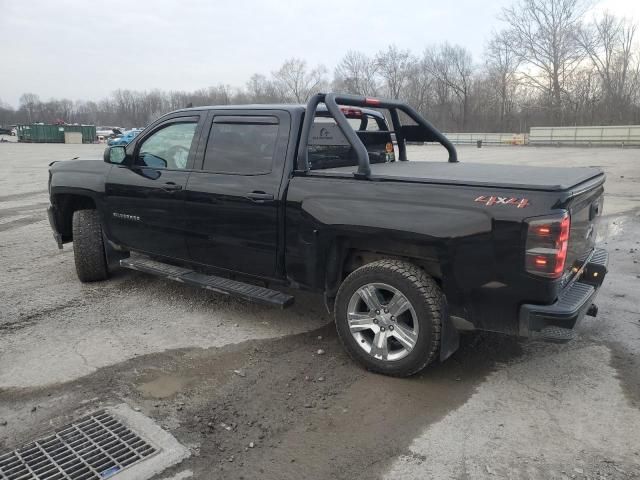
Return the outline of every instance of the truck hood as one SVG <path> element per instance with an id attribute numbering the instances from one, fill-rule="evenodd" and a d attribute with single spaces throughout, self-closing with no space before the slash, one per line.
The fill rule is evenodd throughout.
<path id="1" fill-rule="evenodd" d="M 111 167 L 111 165 L 100 160 L 80 159 L 76 158 L 68 160 L 57 160 L 49 163 L 50 170 L 55 171 L 102 171 Z"/>
<path id="2" fill-rule="evenodd" d="M 594 167 L 542 167 L 477 163 L 457 163 L 414 161 L 399 162 L 371 164 L 371 179 L 406 181 L 424 183 L 452 184 L 529 190 L 552 191 L 563 191 L 568 190 L 575 186 L 604 174 L 601 169 Z M 354 167 L 342 167 L 320 171 L 330 173 L 339 173 L 353 172 Z"/>

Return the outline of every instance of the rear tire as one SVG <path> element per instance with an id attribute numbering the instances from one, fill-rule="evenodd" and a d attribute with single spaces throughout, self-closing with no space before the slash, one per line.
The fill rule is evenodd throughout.
<path id="1" fill-rule="evenodd" d="M 337 294 L 334 310 L 337 331 L 342 342 L 351 356 L 369 370 L 387 375 L 403 377 L 413 375 L 427 366 L 436 356 L 440 343 L 442 316 L 446 314 L 446 300 L 435 281 L 417 266 L 405 261 L 388 259 L 370 263 L 359 268 L 350 274 L 341 285 Z"/>
<path id="2" fill-rule="evenodd" d="M 101 223 L 99 214 L 97 210 L 78 210 L 74 212 L 72 222 L 74 257 L 77 275 L 81 282 L 92 282 L 106 280 L 109 276 L 103 240 Z"/>

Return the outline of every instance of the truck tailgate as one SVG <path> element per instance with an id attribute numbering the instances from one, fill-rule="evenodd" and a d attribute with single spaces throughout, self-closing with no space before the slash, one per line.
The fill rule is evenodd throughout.
<path id="1" fill-rule="evenodd" d="M 603 194 L 604 190 L 603 185 L 604 176 L 600 181 L 593 181 L 586 182 L 574 188 L 571 199 L 569 200 L 568 207 L 571 218 L 571 223 L 566 265 L 569 269 L 578 261 L 584 258 L 595 246 L 599 220 L 601 216 L 603 208 Z"/>

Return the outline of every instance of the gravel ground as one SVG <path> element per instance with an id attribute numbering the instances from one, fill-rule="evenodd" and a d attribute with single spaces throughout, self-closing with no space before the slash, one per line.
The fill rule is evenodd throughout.
<path id="1" fill-rule="evenodd" d="M 640 307 L 637 294 L 640 278 L 640 150 L 508 147 L 460 148 L 460 160 L 541 165 L 601 165 L 608 173 L 602 240 L 611 253 L 610 272 L 597 300 L 601 310 L 597 319 L 585 318 L 576 341 L 566 345 L 524 342 L 495 335 L 467 335 L 455 356 L 411 379 L 394 379 L 367 373 L 352 363 L 342 350 L 320 297 L 296 293 L 296 305 L 282 312 L 132 272 L 120 272 L 107 282 L 82 286 L 75 277 L 71 247 L 57 250 L 45 216 L 47 163 L 74 157 L 101 159 L 103 145 L 31 145 L 0 142 L 0 451 L 15 447 L 98 408 L 124 402 L 148 415 L 192 450 L 192 457 L 159 478 L 262 478 L 266 479 L 387 478 L 417 479 L 428 478 L 640 478 Z M 442 159 L 442 152 L 432 147 L 410 147 L 413 158 Z"/>

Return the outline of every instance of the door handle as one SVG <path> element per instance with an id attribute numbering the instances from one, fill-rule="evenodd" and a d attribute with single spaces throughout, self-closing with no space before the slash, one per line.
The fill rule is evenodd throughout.
<path id="1" fill-rule="evenodd" d="M 263 203 L 274 200 L 274 196 L 271 194 L 266 193 L 261 191 L 254 191 L 246 194 L 245 197 L 257 203 Z"/>
<path id="2" fill-rule="evenodd" d="M 173 182 L 167 182 L 161 187 L 160 188 L 165 191 L 169 192 L 182 190 L 182 186 Z"/>

